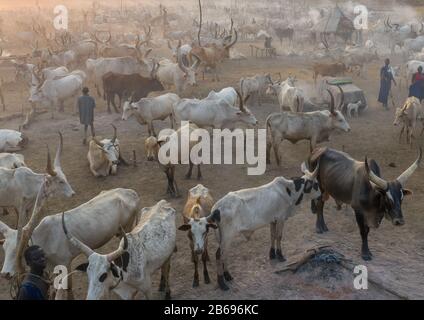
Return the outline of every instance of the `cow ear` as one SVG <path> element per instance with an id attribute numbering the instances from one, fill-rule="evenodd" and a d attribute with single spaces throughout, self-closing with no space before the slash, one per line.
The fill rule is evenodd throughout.
<path id="1" fill-rule="evenodd" d="M 129 252 L 125 251 L 121 256 L 114 260 L 114 264 L 119 267 L 121 267 L 126 273 L 129 262 L 130 255 Z"/>
<path id="2" fill-rule="evenodd" d="M 191 225 L 187 224 L 185 224 L 181 226 L 178 228 L 178 230 L 183 231 L 187 231 L 191 229 Z"/>
<path id="3" fill-rule="evenodd" d="M 76 270 L 83 272 L 86 272 L 88 267 L 89 263 L 83 263 L 76 267 Z"/>
<path id="4" fill-rule="evenodd" d="M 120 277 L 119 276 L 119 272 L 115 264 L 111 263 L 111 269 L 112 275 L 116 278 Z"/>
<path id="5" fill-rule="evenodd" d="M 402 189 L 403 194 L 404 196 L 408 196 L 413 194 L 412 190 L 408 189 Z"/>
<path id="6" fill-rule="evenodd" d="M 207 226 L 209 228 L 217 229 L 219 227 L 217 225 L 212 223 L 208 223 Z"/>

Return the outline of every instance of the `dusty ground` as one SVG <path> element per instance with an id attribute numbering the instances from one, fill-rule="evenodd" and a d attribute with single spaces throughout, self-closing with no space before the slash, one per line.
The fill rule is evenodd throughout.
<path id="1" fill-rule="evenodd" d="M 315 216 L 310 213 L 309 203 L 304 203 L 299 213 L 287 222 L 284 230 L 283 247 L 284 254 L 288 258 L 318 244 L 330 244 L 354 262 L 367 266 L 371 277 L 390 290 L 396 291 L 397 296 L 371 284 L 368 290 L 358 291 L 353 289 L 353 281 L 347 273 L 345 279 L 330 286 L 318 279 L 312 281 L 303 274 L 274 274 L 282 265 L 278 263 L 272 263 L 268 260 L 269 240 L 269 228 L 258 229 L 249 242 L 240 237 L 234 242 L 229 267 L 235 278 L 228 293 L 217 289 L 214 256 L 216 245 L 214 235 L 210 237 L 211 262 L 209 266 L 212 283 L 208 285 L 202 283 L 196 290 L 191 287 L 193 271 L 186 234 L 178 231 L 177 243 L 179 251 L 172 257 L 171 282 L 173 299 L 373 299 L 424 298 L 424 277 L 422 272 L 424 263 L 424 222 L 421 209 L 424 204 L 424 171 L 418 170 L 407 184 L 414 191 L 414 195 L 406 200 L 403 205 L 406 226 L 396 228 L 387 221 L 383 222 L 380 229 L 370 231 L 369 244 L 374 256 L 372 262 L 363 262 L 360 257 L 360 236 L 351 208 L 336 212 L 334 202 L 329 202 L 325 209 L 328 233 L 321 235 L 315 233 Z M 57 114 L 55 121 L 48 114 L 41 115 L 27 132 L 31 142 L 23 152 L 28 165 L 36 172 L 44 172 L 46 160 L 46 142 L 53 149 L 57 142 L 57 131 L 61 130 L 65 136 L 62 167 L 77 194 L 73 199 L 52 199 L 48 201 L 48 213 L 56 213 L 75 207 L 95 196 L 101 191 L 117 187 L 133 188 L 140 194 L 143 206 L 150 206 L 164 198 L 166 184 L 165 177 L 155 164 L 144 160 L 143 142 L 148 130 L 138 125 L 134 119 L 123 123 L 119 114 L 106 114 L 104 103 L 98 99 L 99 105 L 96 111 L 96 126 L 98 135 L 112 135 L 110 123 L 117 125 L 124 156 L 130 158 L 134 149 L 140 162 L 137 168 L 120 166 L 118 175 L 99 179 L 90 174 L 86 158 L 87 148 L 81 144 L 82 134 L 77 117 L 72 114 L 73 110 L 69 105 L 65 114 Z M 385 179 L 394 179 L 416 158 L 416 150 L 398 142 L 398 129 L 392 125 L 394 110 L 386 112 L 377 104 L 379 64 L 372 64 L 367 70 L 367 79 L 354 78 L 357 85 L 365 90 L 370 108 L 358 119 L 349 120 L 353 131 L 349 134 L 340 134 L 333 136 L 328 146 L 339 149 L 343 148 L 354 157 L 361 160 L 367 155 L 379 161 Z M 280 168 L 273 163 L 262 176 L 246 176 L 246 166 L 229 165 L 217 166 L 203 166 L 203 178 L 200 182 L 211 189 L 217 200 L 229 191 L 261 185 L 280 175 L 290 177 L 300 173 L 300 163 L 309 155 L 307 142 L 294 145 L 285 142 L 282 146 L 283 163 Z M 279 57 L 278 59 L 252 59 L 240 62 L 227 62 L 223 70 L 221 83 L 201 81 L 196 93 L 204 95 L 210 90 L 230 85 L 237 86 L 240 77 L 262 72 L 281 72 L 283 76 L 292 73 L 303 79 L 312 79 L 308 64 L 299 60 Z M 177 180 L 183 195 L 180 199 L 168 199 L 178 212 L 177 224 L 181 223 L 181 213 L 188 189 L 197 184 L 197 180 L 184 180 L 186 167 L 182 166 L 177 169 Z M 27 92 L 8 84 L 5 93 L 8 109 L 5 115 L 19 112 Z M 275 100 L 269 100 L 262 106 L 251 106 L 262 128 L 267 115 L 278 110 Z M 88 279 L 82 273 L 74 276 L 74 292 L 77 299 L 85 298 Z M 9 299 L 9 282 L 0 278 L 0 299 Z M 0 121 L 0 127 L 17 129 L 22 119 Z M 100 250 L 106 252 L 118 247 L 116 238 Z M 15 225 L 15 217 L 2 215 L 1 220 L 11 225 Z M 404 99 L 405 93 L 394 92 L 398 103 Z M 166 122 L 156 124 L 157 129 L 167 126 Z M 394 169 L 387 165 L 392 162 L 397 165 Z M 242 51 L 248 53 L 246 45 L 242 45 Z M 5 258 L 0 249 L 0 262 Z M 158 274 L 153 285 L 158 286 Z M 82 261 L 82 256 L 73 265 Z M 422 144 L 422 136 L 417 143 Z"/>

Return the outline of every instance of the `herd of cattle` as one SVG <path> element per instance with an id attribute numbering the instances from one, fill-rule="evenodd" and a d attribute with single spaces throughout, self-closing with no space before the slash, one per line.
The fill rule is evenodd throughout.
<path id="1" fill-rule="evenodd" d="M 38 63 L 16 63 L 18 80 L 29 83 L 29 100 L 34 110 L 38 106 L 50 106 L 53 113 L 57 107 L 63 112 L 65 101 L 76 98 L 85 84 L 91 84 L 106 101 L 108 111 L 122 112 L 122 121 L 134 117 L 140 125 L 147 125 L 148 135 L 144 142 L 146 160 L 157 161 L 167 180 L 167 192 L 172 198 L 180 195 L 175 178 L 176 165 L 160 163 L 158 157 L 160 147 L 174 138 L 180 139 L 182 128 L 178 128 L 181 121 L 187 121 L 190 132 L 198 128 L 231 129 L 246 127 L 258 127 L 258 120 L 246 104 L 259 105 L 264 94 L 278 97 L 279 111 L 266 117 L 267 142 L 266 155 L 269 164 L 272 149 L 278 166 L 282 162 L 278 149 L 282 141 L 287 140 L 293 143 L 303 140 L 310 141 L 310 155 L 301 167 L 303 176 L 290 179 L 281 176 L 262 186 L 230 192 L 220 199 L 214 199 L 209 189 L 200 184 L 189 190 L 181 226 L 176 226 L 176 210 L 164 199 L 151 207 L 142 207 L 137 191 L 121 188 L 103 191 L 91 200 L 65 212 L 41 217 L 42 209 L 49 197 L 73 197 L 75 193 L 62 169 L 63 137 L 59 132 L 59 145 L 53 162 L 48 149 L 46 173 L 37 173 L 26 166 L 24 157 L 16 152 L 25 148 L 30 138 L 19 130 L 0 129 L 0 207 L 7 213 L 18 213 L 16 230 L 0 221 L 1 242 L 5 254 L 1 274 L 8 279 L 23 273 L 22 254 L 29 242 L 40 246 L 46 254 L 49 271 L 58 265 L 65 265 L 70 271 L 72 260 L 82 253 L 88 261 L 76 268 L 88 274 L 88 299 L 100 299 L 108 296 L 112 291 L 124 299 L 132 299 L 139 292 L 152 299 L 152 274 L 161 268 L 160 289 L 168 299 L 171 293 L 169 277 L 172 258 L 177 246 L 177 230 L 186 231 L 189 238 L 194 271 L 193 288 L 199 285 L 198 262 L 201 255 L 205 284 L 210 282 L 208 270 L 208 233 L 213 228 L 218 244 L 216 253 L 217 283 L 222 290 L 229 290 L 228 284 L 233 278 L 228 269 L 228 258 L 234 236 L 241 234 L 248 239 L 255 230 L 270 225 L 271 240 L 269 258 L 285 261 L 281 246 L 284 222 L 296 212 L 302 202 L 310 201 L 312 211 L 317 215 L 316 232 L 328 232 L 323 215 L 324 204 L 331 197 L 339 204 L 349 204 L 354 211 L 362 240 L 361 256 L 365 261 L 372 258 L 367 242 L 369 229 L 378 227 L 384 216 L 395 225 L 403 225 L 402 200 L 412 192 L 404 187 L 406 182 L 418 167 L 422 157 L 421 149 L 416 161 L 395 180 L 387 181 L 382 178 L 379 167 L 374 160 L 357 161 L 344 152 L 328 148 L 317 148 L 318 144 L 326 142 L 335 131 L 351 132 L 351 128 L 344 115 L 345 96 L 342 86 L 337 86 L 341 98 L 337 106 L 332 90 L 323 91 L 329 103 L 328 109 L 305 112 L 305 105 L 311 104 L 304 90 L 297 85 L 294 75 L 276 80 L 268 73 L 240 79 L 238 88 L 226 87 L 219 91 L 212 91 L 203 98 L 182 98 L 187 86 L 195 86 L 198 70 L 213 72 L 213 80 L 220 81 L 221 67 L 238 41 L 238 31 L 231 20 L 230 32 L 224 31 L 221 36 L 199 34 L 199 42 L 172 45 L 172 36 L 164 37 L 173 59 L 152 57 L 152 28 L 145 28 L 144 38 L 137 35 L 135 45 L 113 41 L 111 32 L 104 41 L 93 32 L 93 38 L 76 43 L 60 52 L 53 53 L 48 47 L 40 49 L 38 43 L 33 49 L 33 56 Z M 100 141 L 93 137 L 88 146 L 87 159 L 91 173 L 96 177 L 118 174 L 118 166 L 127 164 L 121 153 L 121 143 L 114 125 L 113 136 Z M 374 54 L 352 54 L 345 62 L 317 63 L 312 67 L 314 81 L 320 76 L 335 76 L 350 71 L 352 67 L 373 61 Z M 395 125 L 401 124 L 406 129 L 408 142 L 412 143 L 412 134 L 418 121 L 424 122 L 424 112 L 418 99 L 410 98 L 396 111 Z M 108 255 L 95 252 L 116 236 L 121 237 L 119 247 Z M 170 130 L 156 134 L 153 121 L 168 119 Z M 72 290 L 57 290 L 56 299 L 72 296 Z M 277 29 L 281 38 L 293 39 L 293 32 Z M 350 102 L 348 112 L 357 111 L 360 103 Z M 69 33 L 61 36 L 62 44 L 68 43 Z M 187 178 L 191 177 L 194 164 L 190 162 Z M 197 178 L 201 178 L 201 170 L 198 164 Z M 169 13 L 161 7 L 162 17 Z M 72 65 L 83 66 L 71 70 Z M 114 103 L 117 95 L 120 103 Z"/>

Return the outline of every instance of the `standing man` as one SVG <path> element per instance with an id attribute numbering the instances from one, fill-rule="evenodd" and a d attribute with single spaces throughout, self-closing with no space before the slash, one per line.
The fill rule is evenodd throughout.
<path id="1" fill-rule="evenodd" d="M 422 66 L 419 66 L 416 73 L 414 73 L 412 78 L 411 85 L 409 88 L 409 97 L 413 96 L 418 98 L 421 102 L 423 100 L 424 96 L 424 77 L 423 70 Z"/>
<path id="2" fill-rule="evenodd" d="M 84 135 L 83 144 L 85 145 L 87 142 L 87 131 L 89 125 L 91 129 L 91 134 L 93 138 L 95 136 L 94 127 L 94 109 L 96 105 L 93 97 L 89 96 L 89 89 L 85 86 L 82 91 L 83 95 L 78 98 L 77 105 L 79 111 L 80 119 L 80 123 L 84 125 Z"/>
<path id="3" fill-rule="evenodd" d="M 46 260 L 45 255 L 43 251 L 39 246 L 34 245 L 29 247 L 25 250 L 24 255 L 26 263 L 30 268 L 30 272 L 24 279 L 19 289 L 18 293 L 17 300 L 48 300 L 48 293 L 50 284 L 49 281 L 44 278 L 44 270 L 46 266 Z"/>
<path id="4" fill-rule="evenodd" d="M 387 59 L 385 59 L 385 66 L 382 67 L 380 73 L 380 90 L 378 100 L 378 102 L 382 103 L 384 108 L 388 111 L 388 98 L 390 93 L 392 80 L 395 86 L 397 85 L 392 73 L 390 65 L 390 61 L 387 57 Z"/>

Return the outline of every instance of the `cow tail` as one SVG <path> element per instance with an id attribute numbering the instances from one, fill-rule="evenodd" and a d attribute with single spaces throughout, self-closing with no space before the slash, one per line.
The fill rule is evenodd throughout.
<path id="1" fill-rule="evenodd" d="M 244 79 L 243 77 L 240 81 L 240 93 L 242 98 L 244 98 L 243 89 Z"/>
<path id="2" fill-rule="evenodd" d="M 300 99 L 298 95 L 296 95 L 297 105 L 296 112 L 300 112 L 300 108 L 301 104 Z"/>

